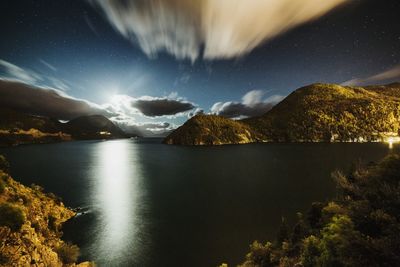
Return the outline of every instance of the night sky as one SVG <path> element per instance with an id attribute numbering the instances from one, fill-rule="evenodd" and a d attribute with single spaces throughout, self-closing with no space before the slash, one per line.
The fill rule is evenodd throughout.
<path id="1" fill-rule="evenodd" d="M 209 29 L 218 47 L 209 50 L 211 41 L 202 39 L 202 30 L 194 31 L 189 27 L 182 27 L 180 19 L 184 14 L 195 25 L 202 25 L 200 19 L 207 21 L 203 16 L 190 14 L 197 6 L 184 7 L 178 0 L 166 0 L 169 10 L 166 16 L 177 24 L 177 33 L 168 28 L 167 33 L 145 28 L 161 15 L 141 0 L 114 1 L 118 6 L 102 0 L 83 1 L 73 0 L 42 0 L 28 1 L 8 0 L 0 2 L 0 22 L 2 35 L 0 45 L 0 77 L 4 80 L 18 81 L 32 86 L 36 90 L 54 88 L 63 97 L 78 101 L 86 100 L 89 105 L 101 110 L 113 120 L 146 133 L 167 131 L 181 124 L 199 110 L 225 115 L 222 110 L 233 103 L 239 108 L 231 117 L 244 117 L 257 114 L 259 108 L 267 110 L 273 104 L 299 87 L 316 82 L 341 83 L 354 85 L 387 83 L 400 79 L 400 0 L 343 0 L 316 17 L 282 30 L 250 47 L 251 31 L 258 37 L 266 26 L 275 23 L 274 17 L 248 19 L 258 21 L 257 25 L 248 24 L 233 15 L 228 21 L 237 20 L 239 31 L 248 26 L 249 36 L 241 36 L 246 52 L 228 51 L 235 46 L 229 42 L 221 49 L 217 49 L 225 39 L 219 39 L 218 32 Z M 124 34 L 124 28 L 117 28 L 122 19 L 110 19 L 110 14 L 132 17 L 131 25 L 123 25 L 134 31 Z M 193 49 L 186 53 L 187 44 L 193 40 L 198 40 Z M 227 7 L 226 1 L 216 15 L 228 15 L 221 10 Z M 251 8 L 247 16 L 262 16 L 262 12 L 251 13 Z M 298 0 L 286 0 L 287 8 Z M 146 35 L 145 43 L 138 35 L 139 31 Z M 135 16 L 146 22 L 139 25 Z M 159 41 L 162 47 L 151 47 Z M 155 5 L 162 0 L 150 0 Z M 229 5 L 235 5 L 236 1 L 231 0 Z M 172 42 L 172 46 L 162 46 Z M 163 25 L 156 26 L 165 30 Z"/>

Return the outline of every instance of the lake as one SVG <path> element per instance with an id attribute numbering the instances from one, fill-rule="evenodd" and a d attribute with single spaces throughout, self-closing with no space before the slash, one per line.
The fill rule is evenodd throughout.
<path id="1" fill-rule="evenodd" d="M 366 162 L 379 160 L 393 150 L 399 151 L 397 146 L 390 150 L 386 144 L 375 143 L 363 144 L 257 144 L 209 147 L 185 147 L 162 145 L 159 139 L 140 139 L 136 140 L 89 141 L 1 148 L 0 153 L 5 155 L 12 165 L 11 171 L 14 178 L 26 185 L 33 183 L 41 185 L 48 191 L 61 196 L 67 206 L 82 207 L 85 213 L 68 222 L 64 228 L 64 237 L 80 246 L 83 260 L 92 259 L 100 266 L 216 266 L 221 263 L 238 264 L 243 260 L 250 243 L 256 239 L 264 242 L 275 237 L 282 215 L 292 223 L 297 212 L 306 212 L 312 202 L 332 199 L 337 192 L 330 173 L 337 169 L 348 170 L 353 162 L 360 160 Z"/>

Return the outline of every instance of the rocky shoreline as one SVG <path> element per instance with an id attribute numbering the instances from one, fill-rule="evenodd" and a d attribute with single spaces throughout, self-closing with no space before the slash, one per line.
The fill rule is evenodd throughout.
<path id="1" fill-rule="evenodd" d="M 62 240 L 62 233 L 61 228 L 63 223 L 75 216 L 76 212 L 71 209 L 66 207 L 58 197 L 51 193 L 46 193 L 39 185 L 33 185 L 28 187 L 14 180 L 8 173 L 7 163 L 4 158 L 0 155 L 0 266 L 94 266 L 94 263 L 88 262 L 77 263 L 79 252 L 79 248 Z"/>

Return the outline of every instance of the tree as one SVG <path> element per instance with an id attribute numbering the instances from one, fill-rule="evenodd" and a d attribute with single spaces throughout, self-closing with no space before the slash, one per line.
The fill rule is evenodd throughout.
<path id="1" fill-rule="evenodd" d="M 289 240 L 289 228 L 287 223 L 284 217 L 282 217 L 280 226 L 278 232 L 277 239 L 278 245 L 280 245 L 284 242 Z"/>
<path id="2" fill-rule="evenodd" d="M 2 155 L 0 155 L 0 170 L 6 173 L 9 173 L 10 167 L 9 163 L 8 162 L 4 156 Z"/>
<path id="3" fill-rule="evenodd" d="M 71 264 L 76 262 L 78 259 L 80 253 L 79 248 L 78 246 L 72 244 L 66 243 L 61 244 L 56 250 L 56 252 L 63 263 L 67 264 Z"/>
<path id="4" fill-rule="evenodd" d="M 326 267 L 355 266 L 400 266 L 400 165 L 400 156 L 396 154 L 390 154 L 377 164 L 368 164 L 367 166 L 355 165 L 350 174 L 345 175 L 340 172 L 335 172 L 334 177 L 341 192 L 335 201 L 331 201 L 325 204 L 314 203 L 307 215 L 308 229 L 300 212 L 298 216 L 298 220 L 291 233 L 287 233 L 284 219 L 277 235 L 277 244 L 282 245 L 275 247 L 268 242 L 265 246 L 257 242 L 252 245 L 244 266 L 293 266 L 300 262 L 303 267 L 320 266 Z M 284 241 L 286 236 L 290 236 L 288 242 Z"/>
<path id="5" fill-rule="evenodd" d="M 8 203 L 3 203 L 1 204 L 0 205 L 0 226 L 4 226 L 8 227 L 14 232 L 16 232 L 20 230 L 25 221 L 25 217 L 21 209 L 15 206 Z"/>

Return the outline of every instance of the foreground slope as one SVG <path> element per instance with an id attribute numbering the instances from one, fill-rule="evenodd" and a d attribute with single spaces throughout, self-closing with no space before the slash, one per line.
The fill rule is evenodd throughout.
<path id="1" fill-rule="evenodd" d="M 228 119 L 214 115 L 196 115 L 190 119 L 183 125 L 169 135 L 164 139 L 164 143 L 169 144 L 192 145 L 218 145 L 235 143 L 235 144 L 255 142 L 260 141 L 260 136 L 247 125 L 241 122 Z"/>
<path id="2" fill-rule="evenodd" d="M 245 261 L 239 266 L 243 267 L 276 266 L 301 266 L 305 267 L 326 266 L 355 266 L 359 267 L 368 266 L 400 266 L 400 193 L 400 156 L 396 154 L 390 154 L 378 163 L 370 163 L 366 166 L 359 166 L 346 175 L 337 171 L 333 176 L 337 182 L 339 193 L 334 201 L 323 203 L 317 202 L 312 204 L 307 214 L 298 213 L 298 219 L 295 225 L 289 226 L 282 218 L 282 223 L 277 232 L 277 239 L 271 242 L 262 243 L 255 241 L 250 247 L 250 251 L 245 257 Z M 227 267 L 227 263 L 220 266 Z"/>
<path id="3" fill-rule="evenodd" d="M 395 83 L 384 86 L 352 87 L 331 84 L 313 84 L 296 90 L 265 114 L 259 117 L 235 121 L 218 117 L 219 123 L 214 123 L 217 117 L 212 115 L 203 115 L 198 119 L 190 120 L 166 138 L 164 143 L 173 144 L 195 145 L 202 144 L 229 144 L 259 142 L 346 142 L 383 141 L 390 137 L 398 137 L 400 124 L 400 83 Z M 242 138 L 232 137 L 231 133 L 240 133 L 245 128 L 251 138 Z"/>
<path id="4" fill-rule="evenodd" d="M 45 193 L 41 187 L 36 185 L 29 187 L 23 185 L 12 179 L 8 173 L 8 165 L 4 158 L 0 154 L 0 262 L 0 266 L 76 266 L 75 262 L 79 254 L 79 248 L 73 245 L 67 244 L 60 238 L 62 234 L 61 229 L 62 224 L 76 214 L 73 211 L 64 206 L 60 199 L 51 193 Z M 78 266 L 93 266 L 87 262 L 77 265 Z"/>

